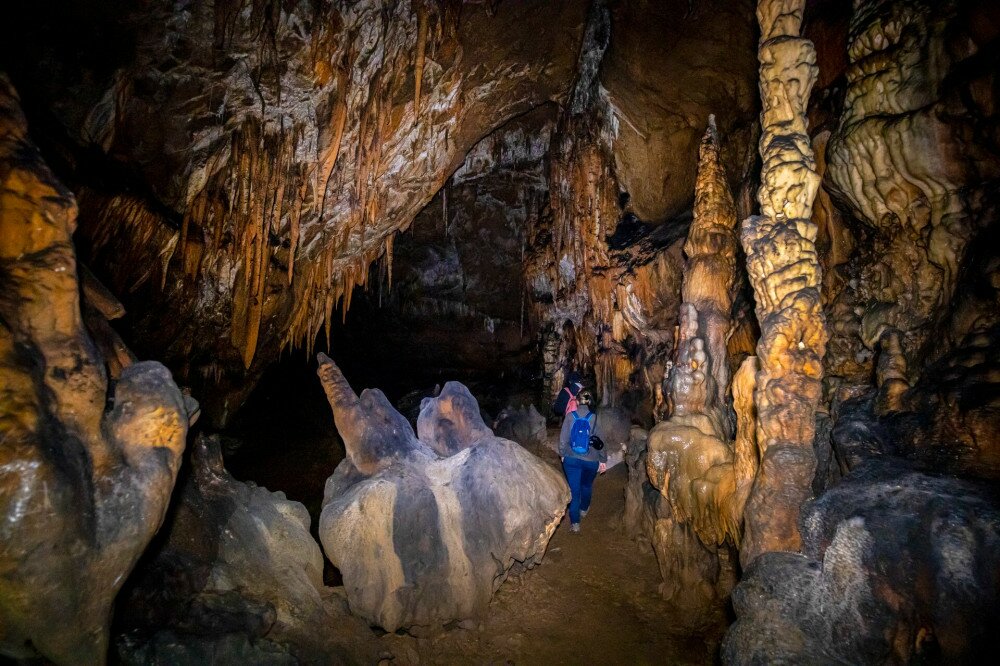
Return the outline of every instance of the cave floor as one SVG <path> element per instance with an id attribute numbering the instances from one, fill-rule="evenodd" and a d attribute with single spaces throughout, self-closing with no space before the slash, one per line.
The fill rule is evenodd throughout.
<path id="1" fill-rule="evenodd" d="M 623 463 L 596 480 L 591 511 L 583 520 L 581 534 L 572 534 L 565 518 L 551 540 L 543 564 L 508 579 L 495 596 L 485 621 L 476 629 L 456 628 L 429 639 L 389 634 L 382 637 L 383 650 L 393 656 L 391 664 L 664 664 L 714 664 L 724 625 L 706 635 L 696 636 L 684 632 L 682 619 L 657 593 L 660 577 L 654 554 L 626 537 L 621 527 L 627 469 Z"/>

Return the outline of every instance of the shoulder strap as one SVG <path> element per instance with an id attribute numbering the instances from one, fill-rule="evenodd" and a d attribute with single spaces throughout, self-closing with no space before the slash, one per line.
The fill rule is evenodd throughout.
<path id="1" fill-rule="evenodd" d="M 571 412 L 571 413 L 574 419 L 574 421 L 582 419 L 581 418 L 576 410 L 575 412 L 575 410 Z"/>
<path id="2" fill-rule="evenodd" d="M 594 415 L 594 412 L 589 412 L 586 417 L 583 417 L 587 420 L 590 421 Z"/>

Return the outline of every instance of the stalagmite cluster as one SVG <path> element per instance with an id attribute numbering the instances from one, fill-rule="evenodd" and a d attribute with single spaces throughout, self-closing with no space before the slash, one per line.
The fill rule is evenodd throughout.
<path id="1" fill-rule="evenodd" d="M 105 663 L 112 603 L 120 587 L 163 520 L 180 463 L 188 426 L 188 413 L 181 394 L 166 368 L 155 362 L 135 363 L 121 370 L 116 384 L 110 392 L 104 361 L 85 326 L 81 310 L 77 263 L 71 236 L 76 224 L 76 203 L 71 193 L 55 178 L 30 140 L 18 97 L 7 78 L 0 75 L 0 573 L 0 654 L 17 659 L 40 659 L 62 664 Z"/>
<path id="2" fill-rule="evenodd" d="M 435 629 L 452 622 L 481 620 L 492 597 L 514 566 L 533 566 L 540 562 L 569 500 L 569 491 L 561 474 L 512 441 L 497 438 L 481 419 L 477 401 L 461 383 L 448 382 L 437 397 L 425 399 L 418 418 L 416 437 L 406 419 L 390 406 L 382 391 L 367 389 L 358 398 L 332 360 L 320 353 L 319 375 L 328 397 L 348 455 L 327 481 L 319 530 L 326 554 L 342 573 L 351 611 L 390 632 L 401 628 L 416 631 Z"/>
<path id="3" fill-rule="evenodd" d="M 746 358 L 730 385 L 727 340 L 731 331 L 731 314 L 737 275 L 736 210 L 720 160 L 718 136 L 712 116 L 701 145 L 693 219 L 684 248 L 687 258 L 679 316 L 677 356 L 669 378 L 668 394 L 673 414 L 650 430 L 647 446 L 646 467 L 650 480 L 670 504 L 657 512 L 654 543 L 663 573 L 666 597 L 677 597 L 685 607 L 714 606 L 727 595 L 734 579 L 732 555 L 740 544 L 743 527 L 743 509 L 758 467 L 752 399 L 756 358 Z M 733 424 L 728 401 L 731 388 L 738 419 Z M 720 572 L 720 561 L 729 571 Z"/>
<path id="4" fill-rule="evenodd" d="M 799 507 L 809 496 L 816 463 L 812 448 L 827 336 L 820 298 L 821 273 L 815 246 L 817 227 L 810 217 L 819 182 L 807 128 L 806 108 L 816 75 L 815 52 L 811 42 L 799 36 L 806 2 L 793 0 L 760 0 L 757 11 L 760 28 L 761 156 L 763 161 L 759 199 L 762 214 L 748 218 L 742 225 L 741 238 L 747 258 L 747 271 L 754 289 L 761 334 L 757 349 L 760 365 L 756 383 L 757 439 L 761 452 L 761 469 L 750 496 L 741 559 L 745 565 L 764 551 L 799 549 L 798 523 Z"/>

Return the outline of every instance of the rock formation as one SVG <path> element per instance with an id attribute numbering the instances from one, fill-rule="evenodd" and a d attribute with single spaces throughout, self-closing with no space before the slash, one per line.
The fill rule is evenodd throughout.
<path id="1" fill-rule="evenodd" d="M 516 442 L 534 452 L 547 446 L 547 425 L 546 420 L 533 405 L 523 407 L 507 407 L 498 414 L 493 430 L 498 437 Z"/>
<path id="2" fill-rule="evenodd" d="M 753 61 L 733 54 L 732 43 L 752 44 L 754 31 L 747 2 L 697 3 L 672 2 L 593 3 L 575 82 L 552 139 L 550 176 L 551 220 L 544 218 L 530 236 L 526 270 L 538 328 L 543 336 L 546 393 L 556 394 L 566 367 L 593 373 L 602 403 L 636 409 L 648 424 L 660 406 L 658 394 L 672 352 L 683 261 L 681 247 L 688 222 L 697 153 L 705 117 L 715 110 L 723 130 L 722 161 L 732 176 L 747 176 L 754 134 Z M 666 108 L 662 99 L 677 100 Z M 714 38 L 724 31 L 729 40 Z"/>
<path id="3" fill-rule="evenodd" d="M 994 611 L 1000 601 L 1000 517 L 992 490 L 964 482 L 922 474 L 894 461 L 870 461 L 802 511 L 803 553 L 765 553 L 753 562 L 732 597 L 738 620 L 727 635 L 722 654 L 726 664 L 783 663 L 914 663 L 923 660 L 942 663 L 975 663 L 992 651 L 992 640 L 1000 626 Z"/>
<path id="4" fill-rule="evenodd" d="M 715 395 L 708 398 L 720 407 L 725 404 L 729 378 L 729 368 L 726 342 L 730 333 L 730 321 L 738 274 L 736 265 L 737 241 L 735 233 L 736 209 L 719 152 L 718 132 L 714 115 L 711 115 L 700 149 L 695 193 L 694 216 L 684 248 L 687 259 L 682 289 L 682 302 L 693 307 L 696 313 L 697 329 L 702 337 L 708 364 L 707 372 L 713 379 Z"/>
<path id="5" fill-rule="evenodd" d="M 515 443 L 495 437 L 482 420 L 475 399 L 461 383 L 448 382 L 438 397 L 425 399 L 418 421 L 418 439 L 407 421 L 393 409 L 379 390 L 366 389 L 358 398 L 331 360 L 321 354 L 319 373 L 349 454 L 327 482 L 319 531 L 326 554 L 341 572 L 352 612 L 390 632 L 404 627 L 411 632 L 437 628 L 453 621 L 479 620 L 513 565 L 531 567 L 541 561 L 545 548 L 569 501 L 569 492 L 562 475 Z"/>
<path id="6" fill-rule="evenodd" d="M 770 550 L 797 550 L 800 542 L 797 530 L 799 506 L 809 497 L 816 463 L 812 446 L 827 336 L 820 298 L 821 275 L 815 245 L 817 228 L 810 218 L 819 181 L 807 129 L 806 108 L 816 73 L 813 43 L 799 36 L 806 2 L 793 0 L 760 0 L 757 11 L 760 28 L 760 91 L 762 100 L 760 153 L 763 161 L 759 199 L 762 214 L 744 220 L 741 239 L 747 258 L 747 269 L 756 299 L 756 310 L 761 332 L 757 348 L 760 366 L 756 382 L 757 441 L 761 451 L 760 471 L 748 501 L 746 527 L 740 560 L 746 565 L 762 552 Z"/>
<path id="7" fill-rule="evenodd" d="M 349 307 L 353 286 L 367 283 L 369 264 L 382 255 L 391 263 L 393 233 L 408 226 L 480 138 L 513 117 L 562 96 L 571 78 L 586 8 L 583 1 L 454 4 L 430 2 L 295 2 L 278 5 L 260 0 L 235 0 L 205 5 L 182 5 L 162 0 L 112 16 L 90 11 L 73 30 L 97 36 L 116 29 L 135 52 L 108 55 L 126 61 L 113 75 L 89 70 L 61 86 L 60 76 L 88 62 L 63 64 L 74 57 L 46 40 L 24 38 L 21 78 L 32 85 L 35 97 L 49 102 L 70 139 L 107 155 L 110 169 L 127 169 L 146 185 L 126 192 L 82 169 L 81 233 L 100 264 L 119 258 L 109 276 L 112 286 L 138 295 L 127 300 L 142 334 L 169 364 L 196 382 L 214 385 L 206 411 L 220 424 L 242 400 L 260 371 L 285 345 L 311 346 L 339 303 Z M 65 86 L 75 91 L 72 100 L 60 97 Z M 539 40 L 552 24 L 565 27 Z"/>
<path id="8" fill-rule="evenodd" d="M 374 661 L 377 650 L 366 624 L 350 616 L 345 598 L 323 585 L 323 555 L 309 528 L 310 519 L 303 504 L 287 500 L 284 494 L 237 481 L 224 469 L 218 439 L 200 437 L 193 447 L 190 471 L 164 529 L 163 541 L 154 545 L 151 556 L 125 590 L 119 615 L 123 633 L 117 644 L 119 656 L 125 664 L 234 662 L 249 663 L 357 663 Z"/>
<path id="9" fill-rule="evenodd" d="M 899 330 L 911 355 L 918 355 L 953 296 L 969 242 L 996 218 L 983 196 L 1000 179 L 1000 163 L 995 142 L 979 139 L 996 113 L 995 69 L 989 53 L 988 8 L 952 1 L 942 3 L 889 1 L 859 3 L 851 19 L 844 111 L 829 145 L 830 186 L 874 236 L 873 251 L 861 264 L 858 296 L 864 310 L 859 334 L 869 348 L 875 348 L 884 326 Z M 940 339 L 930 346 L 941 351 Z"/>
<path id="10" fill-rule="evenodd" d="M 827 365 L 829 412 L 819 415 L 815 449 L 831 452 L 837 471 L 813 486 L 836 482 L 805 507 L 799 521 L 802 553 L 765 553 L 752 562 L 732 597 L 738 618 L 722 650 L 725 663 L 791 662 L 848 663 L 969 663 L 988 659 L 997 625 L 991 610 L 998 602 L 996 549 L 998 508 L 995 488 L 951 477 L 997 478 L 996 434 L 1000 425 L 996 384 L 997 353 L 996 206 L 997 160 L 994 142 L 970 139 L 995 119 L 996 10 L 976 3 L 930 3 L 887 0 L 855 3 L 851 23 L 843 105 L 826 149 L 826 184 L 839 219 L 820 214 L 829 237 L 848 230 L 855 242 L 826 248 L 836 275 L 824 285 L 835 343 Z"/>
<path id="11" fill-rule="evenodd" d="M 76 222 L 76 202 L 68 190 L 54 177 L 29 139 L 17 96 L 7 78 L 0 75 L 0 442 L 0 571 L 0 654 L 17 659 L 42 659 L 59 664 L 105 663 L 112 604 L 116 593 L 163 520 L 187 435 L 188 415 L 182 396 L 166 368 L 155 362 L 139 362 L 122 369 L 114 389 L 110 391 L 104 362 L 84 324 L 72 235 Z"/>
<path id="12" fill-rule="evenodd" d="M 737 280 L 736 209 L 720 162 L 715 120 L 711 118 L 701 146 L 694 216 L 684 248 L 689 260 L 684 276 L 678 331 L 678 352 L 670 374 L 668 393 L 673 414 L 649 432 L 645 463 L 650 481 L 666 501 L 657 506 L 653 542 L 664 578 L 664 596 L 677 599 L 682 607 L 707 612 L 726 597 L 735 579 L 735 551 L 742 537 L 744 506 L 757 470 L 758 455 L 755 441 L 752 396 L 756 358 L 747 358 L 731 384 L 739 425 L 734 443 L 727 399 L 730 392 L 728 348 L 734 291 Z"/>
<path id="13" fill-rule="evenodd" d="M 537 365 L 536 347 L 537 329 L 528 298 L 531 288 L 525 276 L 524 259 L 530 228 L 540 224 L 537 219 L 548 216 L 548 149 L 558 106 L 549 103 L 507 123 L 475 144 L 457 170 L 415 219 L 407 232 L 396 235 L 391 262 L 378 261 L 369 278 L 370 290 L 355 295 L 343 326 L 334 325 L 332 336 L 340 349 L 349 348 L 358 353 L 341 359 L 345 373 L 369 376 L 369 382 L 388 391 L 433 384 L 459 370 L 461 381 L 515 379 L 528 375 Z M 484 407 L 498 411 L 507 404 L 484 402 Z M 408 359 L 405 368 L 398 367 L 400 355 Z"/>

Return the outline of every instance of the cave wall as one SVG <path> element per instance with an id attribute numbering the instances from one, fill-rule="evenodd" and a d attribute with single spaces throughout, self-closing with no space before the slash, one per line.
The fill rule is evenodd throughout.
<path id="1" fill-rule="evenodd" d="M 699 142 L 711 114 L 716 113 L 723 163 L 733 185 L 738 183 L 737 206 L 740 215 L 749 214 L 757 101 L 754 89 L 757 62 L 744 51 L 722 46 L 710 35 L 724 32 L 730 39 L 751 44 L 755 33 L 749 6 L 729 3 L 665 3 L 593 3 L 573 89 L 556 127 L 551 150 L 550 188 L 552 220 L 533 231 L 528 266 L 536 317 L 542 336 L 545 391 L 554 395 L 569 367 L 593 376 L 603 402 L 638 408 L 647 420 L 664 411 L 661 386 L 671 360 L 680 294 L 683 238 L 690 223 Z M 702 75 L 711 77 L 712 85 L 700 83 Z"/>
<path id="2" fill-rule="evenodd" d="M 557 106 L 548 104 L 512 120 L 476 144 L 447 182 L 415 219 L 410 229 L 395 238 L 391 264 L 384 260 L 373 266 L 369 289 L 359 290 L 342 326 L 334 326 L 332 354 L 344 364 L 346 372 L 388 389 L 405 391 L 454 379 L 477 382 L 509 378 L 529 387 L 538 364 L 535 326 L 527 297 L 524 259 L 529 231 L 548 215 L 548 152 Z M 366 368 L 355 368 L 351 357 L 363 356 Z M 400 354 L 409 361 L 404 366 L 399 363 Z"/>
<path id="3" fill-rule="evenodd" d="M 238 0 L 209 4 L 151 3 L 110 16 L 100 13 L 84 18 L 102 36 L 106 23 L 125 33 L 118 68 L 71 61 L 78 37 L 68 45 L 21 35 L 15 75 L 38 106 L 51 110 L 54 125 L 64 136 L 81 185 L 81 240 L 132 311 L 136 336 L 192 384 L 212 386 L 205 412 L 217 422 L 224 421 L 252 385 L 254 377 L 286 344 L 311 344 L 338 303 L 348 306 L 354 285 L 366 283 L 370 262 L 391 250 L 393 233 L 407 226 L 461 162 L 472 144 L 508 119 L 563 95 L 572 75 L 585 9 L 583 2 L 474 4 L 409 2 L 321 3 Z M 122 178 L 95 178 L 93 164 L 73 157 L 78 146 Z M 40 21 L 38 32 L 59 31 L 78 11 Z"/>

